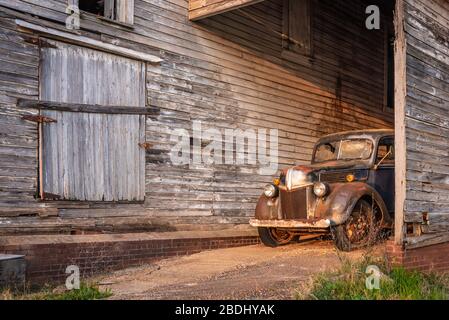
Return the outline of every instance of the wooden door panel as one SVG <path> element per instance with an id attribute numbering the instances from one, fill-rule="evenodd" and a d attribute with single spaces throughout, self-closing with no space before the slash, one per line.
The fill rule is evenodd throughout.
<path id="1" fill-rule="evenodd" d="M 59 196 L 61 200 L 102 201 L 144 201 L 144 174 L 145 152 L 138 144 L 142 141 L 142 137 L 144 133 L 144 115 L 118 115 L 68 112 L 44 110 L 43 114 L 58 121 L 57 122 L 43 125 L 43 182 L 44 192 Z"/>
<path id="2" fill-rule="evenodd" d="M 145 107 L 145 63 L 138 61 L 104 52 L 46 39 L 47 47 L 41 48 L 41 85 L 40 100 L 68 103 L 94 104 L 106 106 L 111 105 L 137 107 Z"/>
<path id="3" fill-rule="evenodd" d="M 108 106 L 137 107 L 145 107 L 145 63 L 107 53 L 47 39 L 46 46 L 41 48 L 40 99 L 53 102 L 96 105 L 104 109 L 105 113 L 96 113 L 42 110 L 42 115 L 55 119 L 55 123 L 42 124 L 41 159 L 42 167 L 41 174 L 43 193 L 61 200 L 96 201 L 143 201 L 145 194 L 145 151 L 138 146 L 145 138 L 145 115 L 108 114 Z"/>

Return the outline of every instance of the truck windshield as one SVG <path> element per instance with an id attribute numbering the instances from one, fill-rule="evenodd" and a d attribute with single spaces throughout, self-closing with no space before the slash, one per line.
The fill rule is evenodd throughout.
<path id="1" fill-rule="evenodd" d="M 369 159 L 372 153 L 373 149 L 373 144 L 371 140 L 365 139 L 351 139 L 349 140 L 341 140 L 330 142 L 323 143 L 319 145 L 316 149 L 314 157 L 314 162 L 316 163 L 339 160 L 364 160 Z"/>

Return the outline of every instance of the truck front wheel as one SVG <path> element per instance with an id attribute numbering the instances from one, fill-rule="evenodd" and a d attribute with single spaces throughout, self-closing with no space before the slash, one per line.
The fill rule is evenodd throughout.
<path id="1" fill-rule="evenodd" d="M 380 231 L 379 218 L 379 209 L 375 204 L 374 206 L 364 200 L 359 200 L 354 209 L 351 215 L 346 223 L 332 228 L 332 235 L 337 248 L 342 251 L 349 251 L 371 245 L 375 243 L 378 237 Z"/>
<path id="2" fill-rule="evenodd" d="M 286 230 L 279 229 L 275 228 L 271 228 L 259 227 L 258 230 L 259 235 L 261 240 L 263 244 L 269 247 L 275 247 L 283 245 L 285 245 L 291 242 L 294 237 L 294 234 Z"/>

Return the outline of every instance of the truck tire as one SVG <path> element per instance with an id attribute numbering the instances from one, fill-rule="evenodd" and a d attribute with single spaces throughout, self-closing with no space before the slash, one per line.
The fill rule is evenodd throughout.
<path id="1" fill-rule="evenodd" d="M 368 202 L 364 200 L 359 200 L 355 206 L 348 220 L 344 224 L 337 226 L 331 228 L 332 236 L 336 247 L 341 251 L 347 252 L 374 244 L 376 241 L 381 230 L 379 226 L 377 216 L 378 210 L 377 206 L 373 206 Z"/>
<path id="2" fill-rule="evenodd" d="M 271 228 L 259 227 L 258 230 L 259 235 L 262 243 L 266 246 L 271 247 L 276 247 L 289 244 L 294 237 L 294 235 L 289 232 L 284 230 L 280 230 L 275 228 Z"/>

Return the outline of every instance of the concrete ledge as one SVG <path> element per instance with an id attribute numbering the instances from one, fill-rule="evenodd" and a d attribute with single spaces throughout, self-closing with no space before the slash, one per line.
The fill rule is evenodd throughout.
<path id="1" fill-rule="evenodd" d="M 224 229 L 226 230 L 208 231 L 185 231 L 163 232 L 136 233 L 114 234 L 100 234 L 78 235 L 41 235 L 19 236 L 5 236 L 0 238 L 0 247 L 13 245 L 42 244 L 67 243 L 80 243 L 103 242 L 130 241 L 158 240 L 179 239 L 198 239 L 216 237 L 230 237 L 253 236 L 257 236 L 257 229 L 247 230 L 242 230 Z"/>
<path id="2" fill-rule="evenodd" d="M 86 277 L 118 269 L 146 264 L 162 258 L 192 254 L 207 250 L 242 246 L 260 243 L 256 230 L 223 230 L 221 231 L 187 231 L 156 233 L 122 234 L 72 235 L 26 236 L 9 236 L 0 238 L 0 252 L 7 254 L 19 254 L 24 255 L 27 262 L 27 281 L 31 284 L 43 284 L 48 283 L 63 284 L 68 276 L 65 272 L 68 265 L 77 265 L 80 269 L 81 276 Z"/>

